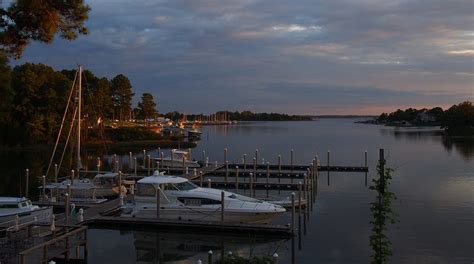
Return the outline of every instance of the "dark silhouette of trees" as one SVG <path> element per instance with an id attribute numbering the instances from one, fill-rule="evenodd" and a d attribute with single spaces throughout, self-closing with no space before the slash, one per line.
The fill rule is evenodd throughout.
<path id="1" fill-rule="evenodd" d="M 0 8 L 0 44 L 6 55 L 10 57 L 19 58 L 23 52 L 25 48 L 32 40 L 47 43 L 51 43 L 58 32 L 62 38 L 69 40 L 75 40 L 79 34 L 87 34 L 89 30 L 84 26 L 84 22 L 88 19 L 89 6 L 85 5 L 83 0 L 64 0 L 60 1 L 52 0 L 18 0 L 13 2 L 8 8 Z"/>
<path id="2" fill-rule="evenodd" d="M 150 93 L 143 93 L 141 100 L 142 101 L 138 103 L 138 118 L 144 119 L 146 124 L 147 123 L 147 119 L 151 118 L 155 118 L 158 112 L 157 112 L 156 108 L 156 104 L 153 97 Z"/>
<path id="3" fill-rule="evenodd" d="M 134 94 L 132 91 L 132 86 L 128 78 L 122 74 L 115 76 L 111 81 L 111 89 L 112 99 L 115 111 L 114 112 L 114 119 L 125 120 L 129 119 L 132 108 L 131 107 L 131 101 Z"/>

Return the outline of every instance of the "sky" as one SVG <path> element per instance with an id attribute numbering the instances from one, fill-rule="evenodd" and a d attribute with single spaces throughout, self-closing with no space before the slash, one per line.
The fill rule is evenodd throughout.
<path id="1" fill-rule="evenodd" d="M 59 70 L 81 64 L 99 76 L 111 78 L 121 72 L 130 78 L 136 95 L 133 103 L 138 101 L 142 93 L 149 92 L 154 96 L 160 112 L 181 111 L 188 113 L 207 113 L 219 110 L 292 113 L 297 114 L 376 114 L 393 111 L 399 108 L 441 106 L 445 108 L 467 100 L 474 101 L 474 0 L 421 0 L 405 1 L 357 0 L 335 1 L 301 0 L 169 0 L 95 0 L 87 2 L 92 8 L 86 25 L 91 33 L 71 42 L 57 38 L 51 45 L 34 43 L 27 48 L 22 59 L 13 63 L 31 62 L 48 64 Z"/>

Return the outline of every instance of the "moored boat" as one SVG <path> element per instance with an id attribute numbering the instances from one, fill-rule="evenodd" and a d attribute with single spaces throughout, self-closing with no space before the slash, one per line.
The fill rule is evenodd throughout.
<path id="1" fill-rule="evenodd" d="M 137 190 L 134 200 L 134 204 L 123 211 L 122 216 L 126 217 L 149 218 L 157 218 L 157 195 L 159 195 L 160 207 L 159 214 L 161 218 L 166 219 L 208 221 L 221 221 L 221 217 L 222 203 L 221 199 L 222 191 L 224 194 L 224 221 L 228 223 L 268 223 L 273 219 L 286 211 L 283 207 L 274 204 L 226 191 L 216 189 L 199 187 L 184 178 L 176 176 L 168 176 L 155 172 L 155 175 L 143 178 L 137 182 Z"/>

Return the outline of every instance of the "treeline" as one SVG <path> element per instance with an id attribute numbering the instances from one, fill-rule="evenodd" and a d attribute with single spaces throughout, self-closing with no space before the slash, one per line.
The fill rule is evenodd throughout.
<path id="1" fill-rule="evenodd" d="M 0 145 L 10 145 L 8 146 L 43 143 L 53 143 L 56 138 L 72 85 L 76 74 L 76 70 L 67 70 L 57 71 L 48 65 L 27 63 L 15 66 L 12 70 L 4 56 L 0 56 Z M 128 78 L 121 73 L 111 79 L 95 76 L 90 70 L 84 70 L 82 79 L 83 87 L 83 118 L 84 127 L 97 127 L 101 120 L 109 119 L 128 120 L 133 114 L 131 102 L 133 97 L 132 86 Z M 150 94 L 144 94 L 143 101 L 139 106 L 145 109 L 156 107 Z M 139 109 L 135 111 L 139 115 L 144 112 Z"/>
<path id="2" fill-rule="evenodd" d="M 306 116 L 292 115 L 276 113 L 254 113 L 250 111 L 243 111 L 241 112 L 237 111 L 233 112 L 227 111 L 220 111 L 211 115 L 217 119 L 215 120 L 226 121 L 303 121 L 312 120 L 310 117 Z M 182 119 L 184 115 L 178 112 L 171 112 L 164 115 L 166 118 L 170 118 L 172 120 L 177 120 Z M 187 120 L 201 120 L 205 114 L 194 114 L 192 115 L 187 115 Z"/>
<path id="3" fill-rule="evenodd" d="M 404 110 L 397 109 L 397 111 L 390 113 L 382 113 L 377 119 L 378 122 L 387 124 L 388 125 L 398 125 L 402 124 L 411 125 L 438 125 L 447 130 L 449 134 L 474 135 L 474 107 L 473 103 L 469 101 L 466 101 L 452 106 L 448 109 L 444 111 L 441 107 L 437 107 L 430 109 L 417 109 L 411 108 Z"/>
<path id="4" fill-rule="evenodd" d="M 276 113 L 254 113 L 250 111 L 244 111 L 240 112 L 236 111 L 237 112 L 227 112 L 228 116 L 229 116 L 230 120 L 245 121 L 304 121 L 311 120 L 311 118 L 309 117 L 297 115 L 292 115 Z"/>

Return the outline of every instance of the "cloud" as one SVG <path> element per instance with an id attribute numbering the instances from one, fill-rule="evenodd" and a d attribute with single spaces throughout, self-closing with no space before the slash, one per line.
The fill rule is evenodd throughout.
<path id="1" fill-rule="evenodd" d="M 72 42 L 57 40 L 51 45 L 35 44 L 28 47 L 23 59 L 17 63 L 25 61 L 42 62 L 60 68 L 71 68 L 79 62 L 99 75 L 111 77 L 121 72 L 129 76 L 138 95 L 145 91 L 154 93 L 162 111 L 183 110 L 189 112 L 210 111 L 227 108 L 278 111 L 318 113 L 366 111 L 375 113 L 384 107 L 402 105 L 447 105 L 473 98 L 474 68 L 473 60 L 474 21 L 472 1 L 417 0 L 413 1 L 339 1 L 275 0 L 270 4 L 264 0 L 202 1 L 169 0 L 151 1 L 100 0 L 88 2 L 92 9 L 87 25 L 91 33 Z"/>

